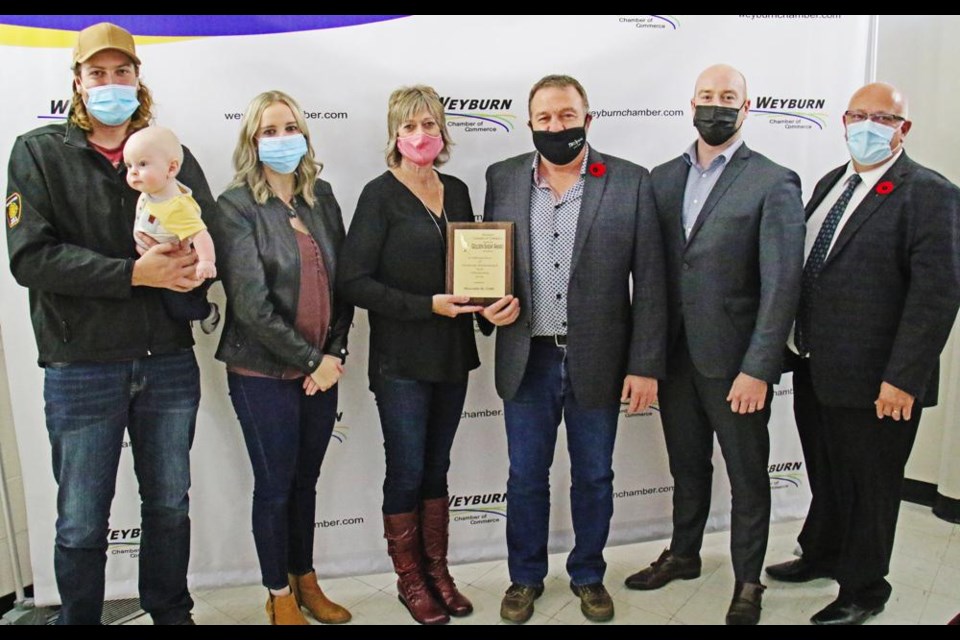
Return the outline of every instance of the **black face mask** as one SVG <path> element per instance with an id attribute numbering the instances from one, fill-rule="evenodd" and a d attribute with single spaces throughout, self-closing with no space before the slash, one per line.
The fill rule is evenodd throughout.
<path id="1" fill-rule="evenodd" d="M 534 146 L 544 159 L 555 165 L 566 165 L 573 161 L 584 147 L 586 140 L 586 131 L 584 126 L 554 132 L 544 131 L 533 131 L 533 138 Z"/>
<path id="2" fill-rule="evenodd" d="M 717 146 L 726 142 L 738 131 L 737 120 L 743 105 L 738 108 L 709 105 L 699 105 L 695 107 L 694 125 L 704 141 L 711 146 Z"/>

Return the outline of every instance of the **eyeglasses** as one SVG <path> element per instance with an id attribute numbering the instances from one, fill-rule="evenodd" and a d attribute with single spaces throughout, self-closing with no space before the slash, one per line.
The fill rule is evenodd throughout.
<path id="1" fill-rule="evenodd" d="M 904 122 L 907 118 L 892 114 L 879 112 L 875 113 L 868 113 L 861 111 L 851 111 L 849 110 L 844 113 L 844 118 L 847 123 L 859 123 L 868 119 L 873 122 L 890 127 L 896 127 L 900 122 Z"/>

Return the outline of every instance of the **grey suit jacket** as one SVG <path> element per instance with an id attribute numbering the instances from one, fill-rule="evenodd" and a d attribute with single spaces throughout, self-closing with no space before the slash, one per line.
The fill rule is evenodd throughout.
<path id="1" fill-rule="evenodd" d="M 750 150 L 744 143 L 733 156 L 708 197 L 688 239 L 684 239 L 682 220 L 683 201 L 689 166 L 681 156 L 652 170 L 652 185 L 666 251 L 670 354 L 674 352 L 683 326 L 692 359 L 697 370 L 707 378 L 732 379 L 741 372 L 773 384 L 780 378 L 784 346 L 796 314 L 802 275 L 805 227 L 799 177 L 793 172 Z"/>
<path id="2" fill-rule="evenodd" d="M 827 406 L 872 408 L 883 380 L 913 395 L 921 406 L 934 406 L 938 401 L 939 359 L 960 305 L 960 189 L 939 174 L 912 161 L 904 152 L 857 208 L 841 230 L 823 266 L 811 304 L 810 371 L 818 399 Z M 817 185 L 806 211 L 811 215 L 846 169 L 846 163 L 826 175 Z"/>
<path id="3" fill-rule="evenodd" d="M 606 173 L 599 177 L 587 173 L 576 233 L 568 289 L 568 371 L 576 399 L 582 406 L 594 408 L 618 403 L 625 374 L 662 378 L 665 373 L 666 319 L 662 241 L 652 200 L 649 173 L 639 165 L 611 156 L 604 156 L 590 148 L 589 164 L 603 164 Z M 494 164 L 488 168 L 484 217 L 486 221 L 512 221 L 516 224 L 514 286 L 522 310 L 516 322 L 498 329 L 496 348 L 496 384 L 499 395 L 509 401 L 516 393 L 526 371 L 531 339 L 531 306 L 532 302 L 530 220 L 533 152 Z M 484 320 L 480 328 L 488 335 L 494 328 Z"/>

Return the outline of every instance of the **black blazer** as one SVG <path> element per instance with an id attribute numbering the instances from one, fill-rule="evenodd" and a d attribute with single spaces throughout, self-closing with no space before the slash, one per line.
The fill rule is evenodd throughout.
<path id="1" fill-rule="evenodd" d="M 324 353 L 345 358 L 348 333 L 353 315 L 353 307 L 334 296 L 333 287 L 338 267 L 337 258 L 345 233 L 340 208 L 327 181 L 317 180 L 314 191 L 316 203 L 301 219 L 320 248 L 330 285 L 331 317 L 326 341 L 320 349 L 309 343 L 294 328 L 299 295 L 300 277 L 299 251 L 295 231 L 290 224 L 287 208 L 273 196 L 263 205 L 256 203 L 247 187 L 234 187 L 219 196 L 220 214 L 211 222 L 210 229 L 218 250 L 218 270 L 223 282 L 227 298 L 226 320 L 216 357 L 229 364 L 277 377 L 290 366 L 308 374 L 317 368 Z"/>
<path id="2" fill-rule="evenodd" d="M 877 186 L 856 209 L 841 230 L 819 276 L 811 302 L 810 367 L 814 388 L 821 403 L 830 406 L 872 408 L 883 380 L 915 396 L 923 407 L 937 404 L 940 356 L 960 305 L 960 189 L 939 174 L 912 161 L 904 152 L 882 177 Z M 846 164 L 828 173 L 817 185 L 806 209 L 808 218 L 846 170 Z M 879 193 L 890 186 L 890 193 Z"/>
<path id="3" fill-rule="evenodd" d="M 732 379 L 742 372 L 772 384 L 780 379 L 783 350 L 799 301 L 804 245 L 804 215 L 798 175 L 743 145 L 735 152 L 708 197 L 688 239 L 683 238 L 682 211 L 689 166 L 681 156 L 652 170 L 653 189 L 666 253 L 671 354 L 675 348 L 683 325 L 692 361 L 700 374 L 714 379 Z"/>

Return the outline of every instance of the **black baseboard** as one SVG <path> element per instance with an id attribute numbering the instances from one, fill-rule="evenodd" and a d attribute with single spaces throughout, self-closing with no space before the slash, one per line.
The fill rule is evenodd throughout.
<path id="1" fill-rule="evenodd" d="M 929 507 L 932 509 L 934 515 L 946 521 L 954 523 L 960 523 L 960 499 L 949 498 L 938 493 L 936 485 L 929 483 L 905 478 L 902 491 L 902 500 Z"/>
<path id="2" fill-rule="evenodd" d="M 905 479 L 903 483 L 901 498 L 906 501 L 933 508 L 936 501 L 937 495 L 937 485 L 930 483 L 909 479 Z"/>
<path id="3" fill-rule="evenodd" d="M 938 517 L 949 522 L 960 524 L 960 499 L 949 498 L 938 494 L 936 501 L 933 507 L 933 513 Z"/>
<path id="4" fill-rule="evenodd" d="M 0 616 L 13 609 L 16 597 L 14 592 L 1 596 L 0 597 Z M 33 596 L 33 584 L 25 586 L 25 597 L 32 598 Z"/>

